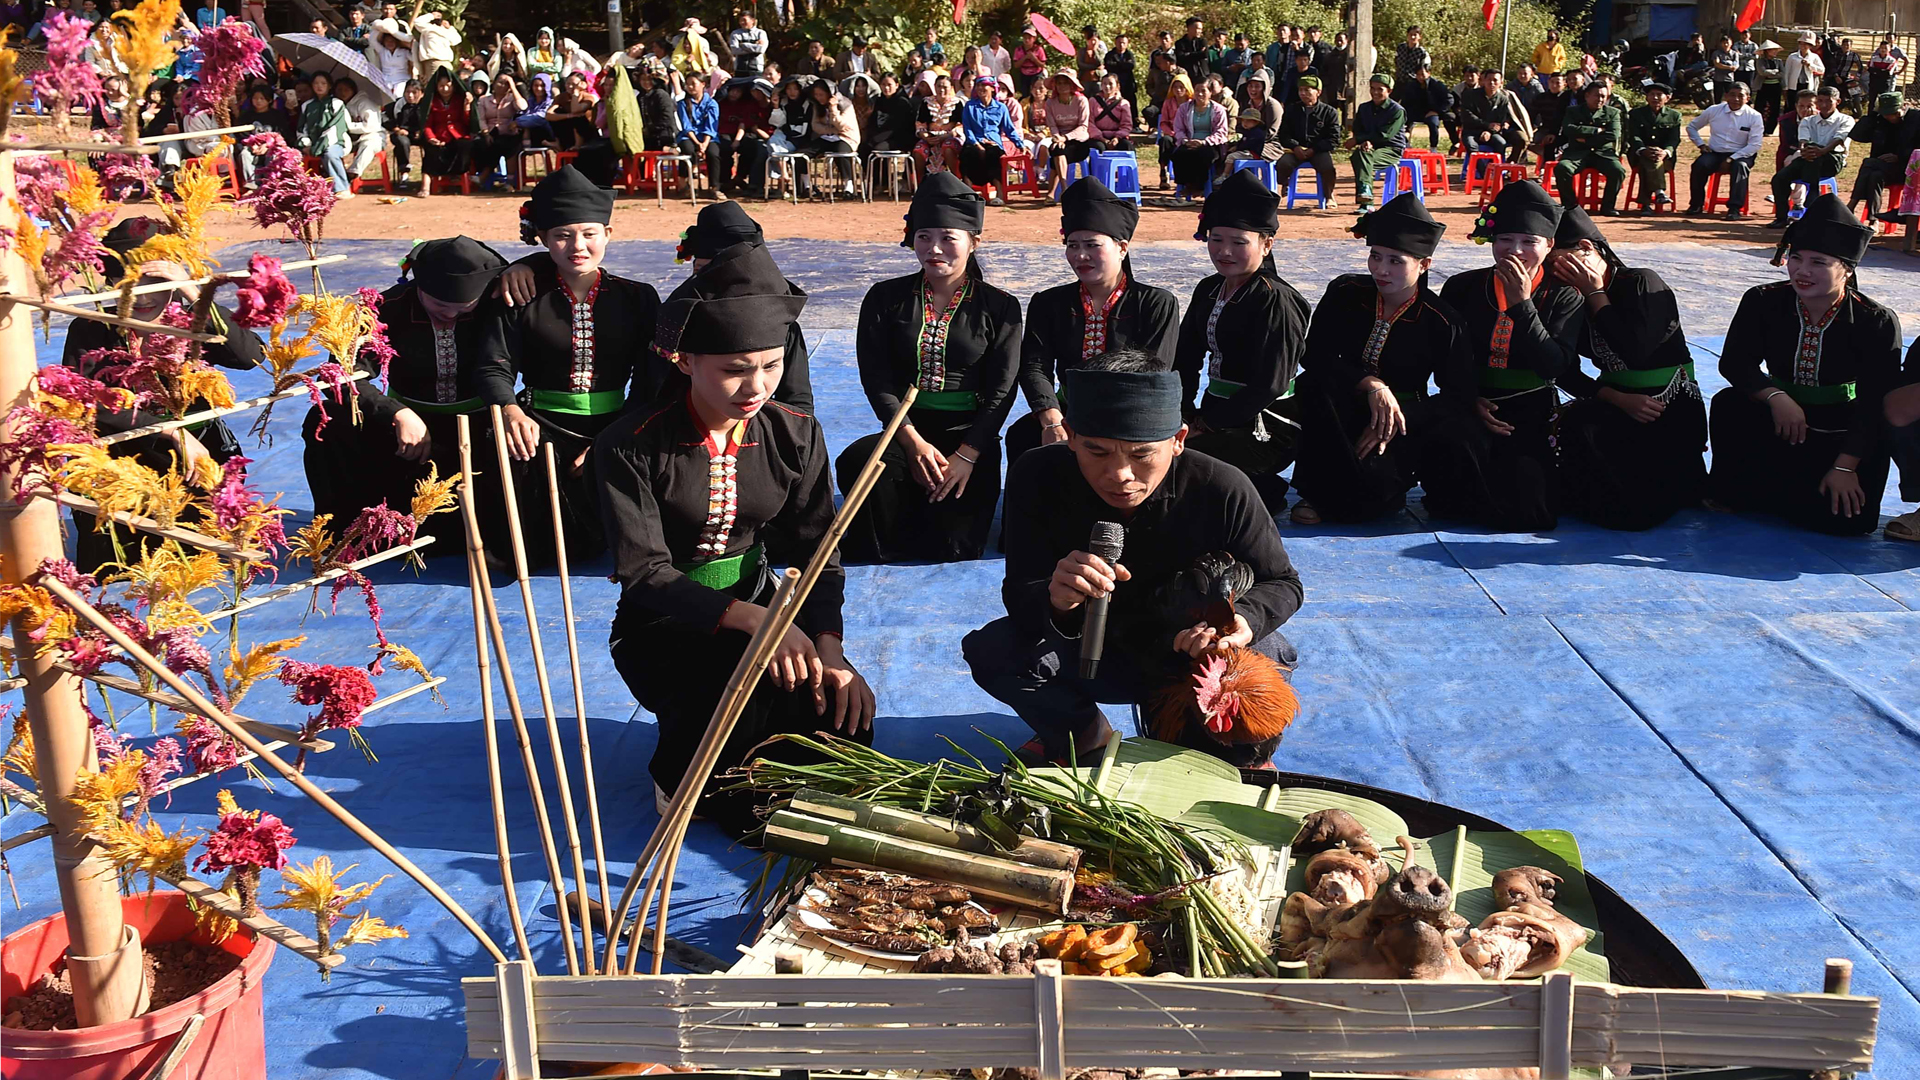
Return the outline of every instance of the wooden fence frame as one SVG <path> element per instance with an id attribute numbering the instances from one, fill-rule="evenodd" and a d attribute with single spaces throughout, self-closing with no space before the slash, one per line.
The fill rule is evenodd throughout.
<path id="1" fill-rule="evenodd" d="M 538 1080 L 541 1058 L 585 1062 L 641 1061 L 730 1073 L 748 1068 L 862 1072 L 988 1068 L 1036 1068 L 1041 1080 L 1059 1080 L 1079 1069 L 1391 1070 L 1539 1067 L 1545 1080 L 1599 1065 L 1746 1066 L 1849 1071 L 1871 1067 L 1879 1004 L 1875 998 L 1745 991 L 1650 989 L 1581 982 L 1561 971 L 1539 982 L 1449 983 L 1399 981 L 1119 979 L 1062 976 L 1058 961 L 1041 961 L 1034 976 L 893 975 L 884 978 L 819 976 L 537 976 L 525 960 L 497 965 L 495 976 L 463 979 L 470 1057 L 502 1060 L 506 1080 Z"/>

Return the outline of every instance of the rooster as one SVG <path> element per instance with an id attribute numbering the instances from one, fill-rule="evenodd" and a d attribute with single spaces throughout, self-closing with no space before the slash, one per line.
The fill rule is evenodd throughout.
<path id="1" fill-rule="evenodd" d="M 1149 711 L 1153 738 L 1203 749 L 1236 764 L 1263 764 L 1299 710 L 1298 698 L 1290 684 L 1288 668 L 1250 648 L 1230 644 L 1181 666 L 1175 679 L 1152 694 Z M 1170 635 L 1202 623 L 1225 635 L 1235 629 L 1235 600 L 1254 586 L 1253 570 L 1224 551 L 1201 556 L 1190 568 L 1177 574 L 1158 594 Z"/>

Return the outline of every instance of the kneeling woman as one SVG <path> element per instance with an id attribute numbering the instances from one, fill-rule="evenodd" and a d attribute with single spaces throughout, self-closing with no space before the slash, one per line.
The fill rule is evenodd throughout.
<path id="1" fill-rule="evenodd" d="M 1577 370 L 1583 299 L 1573 287 L 1548 279 L 1544 267 L 1558 230 L 1562 209 L 1536 182 L 1521 181 L 1506 185 L 1477 220 L 1473 236 L 1491 241 L 1494 265 L 1455 274 L 1444 283 L 1439 296 L 1462 317 L 1478 367 L 1479 394 L 1476 407 L 1482 428 L 1483 468 L 1477 483 L 1450 491 L 1427 486 L 1425 507 L 1436 516 L 1473 519 L 1498 529 L 1525 531 L 1552 529 L 1557 523 L 1556 469 L 1552 427 L 1557 401 L 1555 381 Z"/>
<path id="2" fill-rule="evenodd" d="M 1778 514 L 1803 527 L 1830 534 L 1859 535 L 1875 530 L 1890 462 L 1881 437 L 1885 394 L 1900 381 L 1901 331 L 1897 315 L 1860 292 L 1852 272 L 1869 247 L 1871 235 L 1833 194 L 1821 194 L 1781 239 L 1789 280 L 1755 287 L 1746 292 L 1728 329 L 1719 369 L 1731 386 L 1713 398 L 1711 497 L 1732 508 Z"/>
<path id="3" fill-rule="evenodd" d="M 1561 385 L 1578 399 L 1560 411 L 1558 444 L 1561 497 L 1566 511 L 1605 528 L 1640 530 L 1660 524 L 1678 510 L 1698 505 L 1705 492 L 1706 410 L 1682 327 L 1675 295 L 1654 270 L 1626 268 L 1584 210 L 1574 207 L 1565 210 L 1548 265 L 1554 277 L 1575 289 L 1585 297 L 1586 315 L 1579 350 L 1601 369 L 1596 382 L 1577 369 L 1568 369 Z"/>
<path id="4" fill-rule="evenodd" d="M 1294 524 L 1368 521 L 1400 511 L 1415 480 L 1439 487 L 1473 475 L 1469 463 L 1477 369 L 1461 318 L 1427 286 L 1431 258 L 1445 230 L 1411 192 L 1360 219 L 1353 231 L 1369 244 L 1368 273 L 1336 277 L 1313 312 L 1297 399 L 1302 427 L 1294 482 L 1303 500 L 1291 512 Z M 1438 396 L 1427 395 L 1430 379 L 1440 387 Z"/>
<path id="5" fill-rule="evenodd" d="M 1083 177 L 1068 187 L 1062 199 L 1061 226 L 1066 259 L 1078 281 L 1037 292 L 1029 302 L 1021 350 L 1019 384 L 1031 411 L 1010 426 L 1006 438 L 1008 468 L 1025 450 L 1066 440 L 1061 404 L 1055 392 L 1057 375 L 1107 351 L 1124 348 L 1141 350 L 1158 356 L 1166 369 L 1171 369 L 1177 336 L 1178 302 L 1173 293 L 1135 280 L 1127 251 L 1139 219 L 1139 210 L 1129 201 L 1118 197 L 1097 178 Z"/>
<path id="6" fill-rule="evenodd" d="M 1291 399 L 1309 324 L 1309 307 L 1296 289 L 1278 275 L 1271 253 L 1278 220 L 1279 195 L 1267 190 L 1251 170 L 1242 170 L 1219 183 L 1205 201 L 1195 239 L 1204 241 L 1216 272 L 1196 284 L 1179 331 L 1175 358 L 1189 412 L 1189 447 L 1242 469 L 1251 479 L 1271 512 L 1283 510 L 1288 484 L 1276 474 L 1293 462 L 1298 426 Z M 1194 407 L 1203 369 L 1209 378 L 1204 398 Z"/>
<path id="7" fill-rule="evenodd" d="M 918 273 L 875 283 L 862 302 L 856 346 L 861 383 L 881 423 L 890 420 L 910 386 L 920 391 L 909 417 L 883 455 L 889 465 L 846 533 L 845 548 L 849 561 L 880 562 L 923 560 L 942 562 L 978 559 L 985 549 L 1000 488 L 999 431 L 1010 408 L 1019 361 L 1021 314 L 1017 299 L 982 280 L 975 255 L 984 221 L 984 201 L 963 181 L 949 173 L 935 173 L 919 187 L 907 216 L 907 238 L 922 268 Z M 839 457 L 836 468 L 843 495 L 851 487 L 880 436 L 876 433 L 858 439 Z"/>
<path id="8" fill-rule="evenodd" d="M 817 420 L 770 401 L 779 382 L 787 331 L 805 302 L 791 290 L 763 246 L 739 245 L 702 271 L 705 295 L 670 301 L 661 312 L 657 346 L 687 374 L 687 392 L 626 415 L 597 439 L 594 451 L 621 592 L 611 634 L 612 659 L 637 700 L 657 717 L 660 734 L 650 767 L 662 805 L 679 786 L 729 678 L 775 589 L 771 566 L 801 566 L 811 558 L 835 516 L 825 439 Z M 844 574 L 837 559 L 830 561 L 780 645 L 716 765 L 721 770 L 737 766 L 764 740 L 779 733 L 825 730 L 869 742 L 874 696 L 841 650 Z M 708 792 L 698 810 L 736 833 L 753 826 L 750 808 L 740 800 Z"/>

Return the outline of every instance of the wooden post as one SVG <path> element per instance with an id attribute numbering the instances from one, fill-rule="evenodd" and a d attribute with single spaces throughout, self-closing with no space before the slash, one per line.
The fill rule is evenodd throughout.
<path id="1" fill-rule="evenodd" d="M 1548 973 L 1541 986 L 1540 1029 L 1540 1080 L 1566 1080 L 1571 1075 L 1574 992 L 1574 979 L 1571 973 L 1564 971 Z"/>
<path id="2" fill-rule="evenodd" d="M 129 942 L 117 888 L 118 876 L 85 833 L 70 799 L 78 773 L 97 771 L 97 760 L 83 705 L 81 679 L 57 668 L 51 655 L 36 659 L 23 623 L 16 623 L 14 641 L 20 643 L 19 670 L 26 681 L 22 692 L 37 753 L 37 784 L 55 833 L 52 838 L 56 880 L 71 942 L 70 956 L 95 959 L 69 963 L 78 1024 L 87 1027 L 133 1018 L 143 1010 L 145 980 L 137 933 Z M 16 472 L 8 469 L 0 478 L 8 497 L 0 498 L 0 553 L 4 553 L 5 581 L 16 584 L 35 574 L 44 560 L 64 558 L 57 504 L 44 498 L 15 502 Z M 37 368 L 29 309 L 0 298 L 0 410 L 27 404 Z M 9 288 L 23 291 L 33 279 L 16 248 L 10 246 L 0 258 L 0 272 Z M 13 154 L 0 152 L 0 194 L 8 204 L 16 197 Z"/>
<path id="3" fill-rule="evenodd" d="M 532 977 L 534 973 L 531 960 L 504 961 L 495 966 L 503 1037 L 503 1080 L 539 1080 L 539 1058 Z"/>
<path id="4" fill-rule="evenodd" d="M 1372 0 L 1355 0 L 1355 26 L 1350 81 L 1347 91 L 1347 100 L 1357 102 L 1373 70 L 1371 55 L 1373 51 L 1373 23 Z"/>
<path id="5" fill-rule="evenodd" d="M 1064 1058 L 1064 1031 L 1063 970 L 1059 960 L 1041 959 L 1035 965 L 1036 1022 L 1039 1080 L 1064 1080 L 1067 1074 Z"/>

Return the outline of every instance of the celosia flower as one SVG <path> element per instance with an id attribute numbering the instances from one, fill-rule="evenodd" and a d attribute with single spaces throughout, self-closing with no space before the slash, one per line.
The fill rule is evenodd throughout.
<path id="1" fill-rule="evenodd" d="M 331 929 L 335 922 L 346 914 L 346 908 L 369 897 L 390 875 L 371 881 L 342 886 L 340 879 L 358 864 L 351 864 L 336 870 L 330 856 L 320 855 L 308 866 L 296 865 L 285 870 L 281 877 L 293 887 L 283 887 L 278 891 L 287 900 L 274 906 L 274 910 L 299 910 L 311 913 L 315 917 L 316 935 L 323 957 L 336 951 Z M 391 926 L 362 910 L 338 943 L 341 947 L 407 936 L 405 929 Z M 328 969 L 322 964 L 320 968 L 323 979 L 328 976 Z"/>
<path id="2" fill-rule="evenodd" d="M 196 775 L 219 773 L 238 765 L 241 752 L 240 745 L 211 721 L 201 717 L 188 716 L 181 720 L 178 727 L 187 740 L 187 756 L 193 763 Z"/>
<path id="3" fill-rule="evenodd" d="M 38 369 L 36 376 L 37 389 L 43 394 L 92 409 L 115 411 L 131 408 L 137 403 L 135 394 L 125 388 L 110 386 L 97 380 L 85 377 L 76 369 L 61 364 Z"/>
<path id="4" fill-rule="evenodd" d="M 77 105 L 89 108 L 103 98 L 104 90 L 97 70 L 86 56 L 94 24 L 63 11 L 49 10 L 41 25 L 46 37 L 45 69 L 32 77 L 33 89 L 43 99 L 53 104 L 52 112 L 57 125 L 67 124 L 69 107 Z"/>
<path id="5" fill-rule="evenodd" d="M 337 203 L 337 197 L 327 179 L 306 170 L 301 153 L 289 147 L 278 133 L 267 132 L 248 136 L 241 145 L 256 156 L 255 187 L 239 202 L 252 212 L 256 224 L 265 229 L 284 224 L 298 239 L 308 244 L 318 243 L 321 224 Z"/>
<path id="6" fill-rule="evenodd" d="M 358 667 L 316 664 L 286 659 L 282 664 L 277 676 L 282 683 L 293 688 L 293 699 L 303 705 L 321 705 L 321 710 L 309 718 L 301 731 L 302 739 L 310 739 L 322 731 L 358 727 L 363 711 L 379 697 L 366 671 Z"/>
<path id="7" fill-rule="evenodd" d="M 152 637 L 147 647 L 150 651 L 160 650 L 164 655 L 163 659 L 168 668 L 177 674 L 199 673 L 203 675 L 210 673 L 211 659 L 209 651 L 189 627 L 179 626 L 165 631 Z"/>
<path id="8" fill-rule="evenodd" d="M 155 189 L 161 176 L 154 155 L 118 153 L 111 153 L 99 156 L 97 167 L 108 199 L 115 202 L 123 202 Z"/>
<path id="9" fill-rule="evenodd" d="M 375 364 L 383 387 L 388 384 L 390 365 L 397 355 L 388 338 L 387 327 L 379 315 L 383 297 L 379 291 L 369 287 L 363 287 L 355 291 L 355 301 L 369 314 L 367 319 L 369 326 L 361 351 L 362 358 Z"/>
<path id="10" fill-rule="evenodd" d="M 163 793 L 169 778 L 181 770 L 182 748 L 178 740 L 172 737 L 164 737 L 157 740 L 146 749 L 146 761 L 141 768 L 137 777 L 139 802 L 135 809 L 136 816 L 143 812 L 152 799 Z M 167 791 L 169 804 L 171 796 Z"/>
<path id="11" fill-rule="evenodd" d="M 59 214 L 62 203 L 62 192 L 67 182 L 68 175 L 61 166 L 61 160 L 52 156 L 30 156 L 20 158 L 16 164 L 17 199 L 22 208 L 35 218 L 43 222 L 53 222 Z"/>
<path id="12" fill-rule="evenodd" d="M 223 813 L 216 829 L 206 837 L 201 855 L 195 862 L 195 868 L 203 872 L 222 872 L 238 869 L 251 870 L 280 869 L 286 865 L 285 850 L 296 842 L 290 829 L 277 816 L 259 811 L 243 811 L 236 809 Z"/>
<path id="13" fill-rule="evenodd" d="M 202 57 L 198 86 L 187 95 L 183 107 L 188 110 L 206 109 L 215 112 L 222 126 L 231 126 L 230 108 L 237 90 L 249 75 L 266 75 L 267 71 L 263 58 L 269 48 L 248 24 L 230 16 L 218 25 L 201 30 L 193 41 Z"/>
<path id="14" fill-rule="evenodd" d="M 384 501 L 379 505 L 366 508 L 349 526 L 344 535 L 341 550 L 337 557 L 340 562 L 351 563 L 393 547 L 403 546 L 412 542 L 416 535 L 418 522 L 409 514 L 391 509 Z"/>
<path id="15" fill-rule="evenodd" d="M 83 595 L 90 595 L 99 589 L 99 583 L 95 576 L 81 573 L 75 564 L 66 559 L 50 559 L 43 560 L 39 568 L 40 575 L 50 578 Z"/>
<path id="16" fill-rule="evenodd" d="M 338 596 L 349 586 L 357 587 L 360 591 L 368 611 L 378 646 L 385 646 L 389 643 L 382 627 L 383 611 L 371 580 L 358 571 L 349 570 L 332 583 L 330 595 L 330 612 L 337 613 Z M 380 674 L 377 657 L 372 673 Z"/>
<path id="17" fill-rule="evenodd" d="M 285 319 L 298 297 L 297 291 L 282 270 L 280 260 L 256 252 L 249 260 L 248 277 L 239 282 L 235 311 L 236 319 L 242 326 L 256 329 L 269 327 Z"/>

